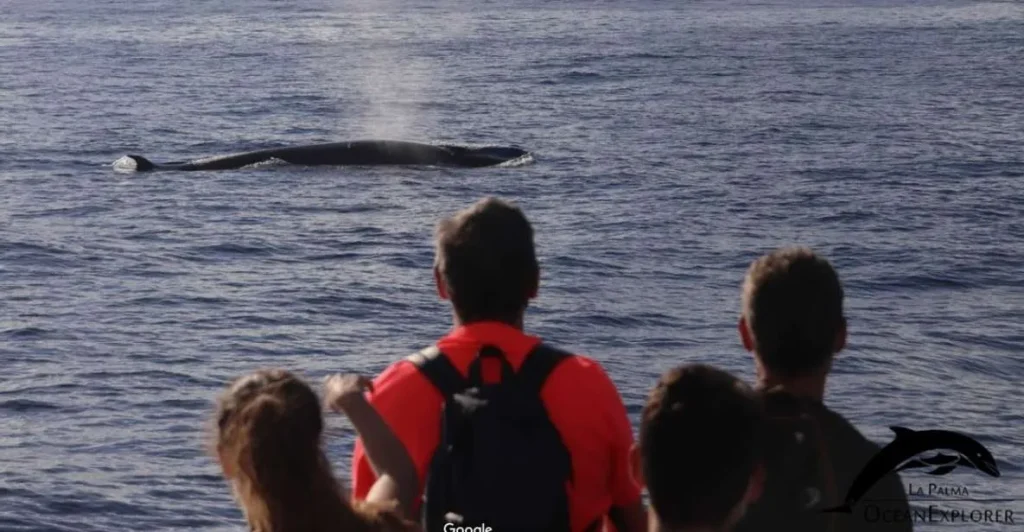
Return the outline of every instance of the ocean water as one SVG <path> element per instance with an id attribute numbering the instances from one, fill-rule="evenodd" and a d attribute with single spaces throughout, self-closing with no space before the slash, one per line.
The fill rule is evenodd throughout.
<path id="1" fill-rule="evenodd" d="M 827 401 L 879 444 L 891 440 L 890 426 L 964 430 L 993 451 L 1003 475 L 996 479 L 963 469 L 941 478 L 905 473 L 906 483 L 960 485 L 974 501 L 935 502 L 913 496 L 914 505 L 1017 511 L 1015 523 L 927 523 L 917 530 L 1005 530 L 1024 521 L 1024 359 L 1024 3 L 914 0 L 625 1 L 227 2 L 4 0 L 0 5 L 0 526 L 5 531 L 238 530 L 245 525 L 206 447 L 213 400 L 230 379 L 259 367 L 288 367 L 315 381 L 337 370 L 373 374 L 446 331 L 450 313 L 432 291 L 430 238 L 435 220 L 489 194 L 519 202 L 535 225 L 543 271 L 542 290 L 527 318 L 530 330 L 603 362 L 634 418 L 657 374 L 676 363 L 707 361 L 751 379 L 753 369 L 735 331 L 743 270 L 762 252 L 790 242 L 811 245 L 835 263 L 845 284 L 851 336 L 830 380 Z M 532 165 L 493 169 L 264 167 L 222 172 L 122 174 L 109 165 L 128 152 L 163 162 L 265 147 L 373 137 L 520 145 L 534 152 Z M 345 422 L 331 415 L 328 447 L 339 475 L 347 476 L 353 434 Z"/>

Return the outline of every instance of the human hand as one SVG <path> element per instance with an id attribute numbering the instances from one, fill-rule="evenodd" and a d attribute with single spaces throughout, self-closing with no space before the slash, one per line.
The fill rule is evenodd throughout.
<path id="1" fill-rule="evenodd" d="M 373 384 L 371 378 L 355 374 L 339 374 L 326 377 L 324 386 L 325 390 L 324 400 L 327 406 L 336 411 L 343 411 L 355 404 L 366 401 L 362 393 L 368 391 L 373 392 Z"/>

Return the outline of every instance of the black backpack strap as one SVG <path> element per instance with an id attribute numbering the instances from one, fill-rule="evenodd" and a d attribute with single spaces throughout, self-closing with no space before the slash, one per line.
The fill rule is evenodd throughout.
<path id="1" fill-rule="evenodd" d="M 446 399 L 462 391 L 467 387 L 467 381 L 450 361 L 446 355 L 435 346 L 431 346 L 407 357 L 407 360 L 414 364 L 418 369 L 442 394 Z"/>
<path id="2" fill-rule="evenodd" d="M 524 385 L 539 393 L 551 372 L 563 361 L 574 355 L 541 343 L 528 353 L 517 374 L 517 380 Z"/>
<path id="3" fill-rule="evenodd" d="M 481 364 L 484 359 L 491 358 L 500 364 L 501 370 L 501 378 L 500 382 L 506 382 L 512 378 L 514 374 L 513 370 L 504 353 L 498 347 L 491 345 L 482 345 L 476 357 L 471 363 L 468 370 L 468 382 L 470 386 L 479 387 L 484 386 L 481 371 Z"/>

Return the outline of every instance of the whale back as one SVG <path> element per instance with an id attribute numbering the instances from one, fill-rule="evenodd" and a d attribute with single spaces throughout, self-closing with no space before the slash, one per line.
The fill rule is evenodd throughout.
<path id="1" fill-rule="evenodd" d="M 449 145 L 444 146 L 452 153 L 453 157 L 460 166 L 474 167 L 493 166 L 509 162 L 528 155 L 527 151 L 514 146 L 496 146 L 472 147 Z"/>
<path id="2" fill-rule="evenodd" d="M 347 142 L 338 142 L 266 149 L 194 159 L 190 161 L 155 164 L 141 155 L 127 155 L 115 162 L 115 169 L 122 171 L 146 171 L 155 169 L 172 170 L 213 170 L 234 169 L 273 160 L 300 165 L 408 165 L 449 166 L 473 168 L 500 165 L 530 155 L 527 151 L 514 146 L 495 146 L 477 147 L 443 144 L 429 144 L 406 141 L 384 140 L 358 140 Z"/>

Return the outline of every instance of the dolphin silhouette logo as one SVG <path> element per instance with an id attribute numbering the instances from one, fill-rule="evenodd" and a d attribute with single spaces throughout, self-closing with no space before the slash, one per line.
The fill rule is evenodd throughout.
<path id="1" fill-rule="evenodd" d="M 848 492 L 842 505 L 822 510 L 831 513 L 852 513 L 852 508 L 878 481 L 891 472 L 915 468 L 936 467 L 928 474 L 937 475 L 944 475 L 961 466 L 976 469 L 993 477 L 999 477 L 1000 473 L 993 456 L 986 448 L 974 439 L 959 433 L 941 430 L 914 431 L 903 427 L 889 427 L 896 435 L 895 439 L 883 448 L 868 462 L 854 481 Z M 956 451 L 955 455 L 938 454 L 928 458 L 918 458 L 919 454 L 940 449 Z"/>

